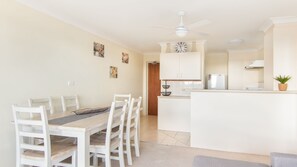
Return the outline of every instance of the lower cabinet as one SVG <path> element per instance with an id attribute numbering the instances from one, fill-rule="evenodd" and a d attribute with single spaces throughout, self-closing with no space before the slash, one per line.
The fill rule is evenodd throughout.
<path id="1" fill-rule="evenodd" d="M 170 97 L 159 96 L 158 99 L 158 129 L 160 130 L 177 131 L 186 132 L 190 132 L 190 128 L 191 124 L 190 119 L 190 97 Z"/>

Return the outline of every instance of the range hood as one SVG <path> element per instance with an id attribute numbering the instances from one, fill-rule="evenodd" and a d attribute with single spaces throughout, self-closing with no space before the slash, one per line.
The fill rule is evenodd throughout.
<path id="1" fill-rule="evenodd" d="M 244 67 L 247 69 L 260 68 L 264 68 L 264 60 L 255 60 L 249 65 Z"/>

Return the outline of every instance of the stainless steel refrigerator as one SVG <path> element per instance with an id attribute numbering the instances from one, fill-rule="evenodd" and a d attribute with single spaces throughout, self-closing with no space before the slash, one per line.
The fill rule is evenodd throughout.
<path id="1" fill-rule="evenodd" d="M 227 76 L 223 74 L 209 74 L 207 79 L 207 89 L 211 89 L 222 90 L 227 89 Z"/>

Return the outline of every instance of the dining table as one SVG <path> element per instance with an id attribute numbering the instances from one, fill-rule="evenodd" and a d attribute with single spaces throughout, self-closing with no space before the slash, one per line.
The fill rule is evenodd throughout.
<path id="1" fill-rule="evenodd" d="M 90 137 L 91 135 L 103 130 L 106 129 L 108 120 L 109 112 L 105 112 L 98 113 L 92 113 L 89 115 L 76 115 L 75 112 L 67 112 L 50 114 L 48 117 L 48 123 L 49 131 L 50 135 L 69 137 L 76 138 L 77 140 L 77 167 L 85 167 L 90 166 L 90 152 L 89 154 Z"/>

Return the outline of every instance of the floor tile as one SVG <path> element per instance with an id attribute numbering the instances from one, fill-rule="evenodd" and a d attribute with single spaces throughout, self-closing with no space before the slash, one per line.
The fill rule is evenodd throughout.
<path id="1" fill-rule="evenodd" d="M 190 141 L 189 143 L 190 137 L 190 133 L 186 132 L 167 131 L 165 130 L 158 130 L 157 121 L 157 116 L 142 116 L 141 119 L 141 131 L 140 140 L 143 141 L 151 142 L 160 144 L 169 145 L 174 145 L 188 147 L 190 146 Z"/>
<path id="2" fill-rule="evenodd" d="M 267 156 L 256 155 L 236 153 L 219 151 L 209 150 L 189 147 L 190 145 L 190 134 L 183 132 L 161 131 L 157 129 L 157 116 L 146 116 L 141 118 L 140 139 L 142 141 L 140 145 L 140 157 L 135 157 L 134 149 L 132 149 L 133 165 L 130 167 L 168 167 L 172 166 L 177 167 L 182 167 L 191 166 L 193 161 L 194 156 L 199 155 L 209 156 L 228 159 L 241 160 L 253 162 L 264 163 L 269 164 L 269 157 Z M 119 162 L 112 160 L 112 167 L 119 167 Z M 104 166 L 101 162 L 100 166 Z"/>

